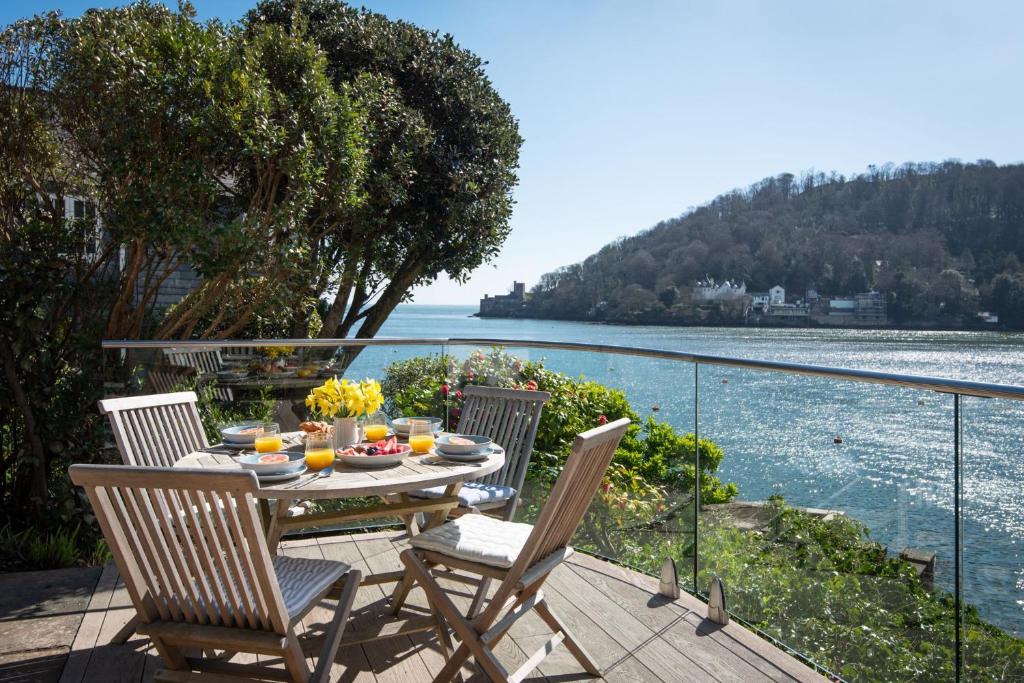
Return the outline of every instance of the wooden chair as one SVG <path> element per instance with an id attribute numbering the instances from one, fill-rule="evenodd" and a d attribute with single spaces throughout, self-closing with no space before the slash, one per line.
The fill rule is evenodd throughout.
<path id="1" fill-rule="evenodd" d="M 140 620 L 138 631 L 149 636 L 168 670 L 158 671 L 154 680 L 179 681 L 201 678 L 194 671 L 246 677 L 299 681 L 327 681 L 362 574 L 342 562 L 270 555 L 253 499 L 258 486 L 255 474 L 247 471 L 220 471 L 92 465 L 75 465 L 70 468 L 71 481 L 85 489 Z M 335 589 L 342 591 L 312 676 L 294 627 L 305 614 Z M 260 665 L 233 663 L 223 658 L 187 658 L 181 648 L 255 653 L 282 657 L 287 671 Z"/>
<path id="2" fill-rule="evenodd" d="M 164 349 L 164 356 L 169 364 L 184 367 L 192 367 L 204 374 L 214 374 L 223 369 L 224 365 L 220 350 L 216 348 L 208 350 L 182 350 Z"/>
<path id="3" fill-rule="evenodd" d="M 550 393 L 470 385 L 464 388 L 465 402 L 459 423 L 459 433 L 487 436 L 506 450 L 506 461 L 502 469 L 480 480 L 465 482 L 459 492 L 460 507 L 452 512 L 456 515 L 468 512 L 488 512 L 509 521 L 513 518 L 525 477 L 544 404 L 550 399 Z M 445 486 L 412 492 L 409 496 L 422 498 L 439 497 L 444 494 Z"/>
<path id="4" fill-rule="evenodd" d="M 197 407 L 197 396 L 193 391 L 107 399 L 98 401 L 100 413 L 108 416 L 124 465 L 170 467 L 185 455 L 209 447 Z"/>
<path id="5" fill-rule="evenodd" d="M 151 368 L 147 373 L 145 379 L 145 386 L 151 393 L 173 393 L 188 389 L 196 384 L 197 372 L 195 368 L 165 364 Z"/>
<path id="6" fill-rule="evenodd" d="M 574 552 L 569 543 L 589 505 L 629 424 L 629 420 L 624 418 L 577 436 L 565 467 L 534 525 L 514 523 L 482 515 L 465 515 L 417 535 L 411 539 L 411 547 L 400 555 L 406 567 L 406 577 L 395 590 L 394 602 L 399 608 L 415 582 L 423 587 L 430 604 L 453 628 L 462 643 L 434 679 L 435 683 L 452 680 L 468 657 L 472 656 L 492 680 L 498 683 L 521 680 L 562 642 L 587 672 L 595 676 L 600 673 L 592 658 L 545 602 L 541 588 L 548 575 Z M 433 576 L 431 569 L 440 565 L 501 581 L 489 605 L 478 617 L 464 617 Z M 508 672 L 494 655 L 494 648 L 513 624 L 531 610 L 535 611 L 555 634 L 515 672 Z"/>
<path id="7" fill-rule="evenodd" d="M 196 373 L 200 382 L 215 382 L 216 374 L 224 368 L 223 358 L 219 348 L 204 350 L 185 350 L 167 349 L 163 350 L 163 356 L 167 363 L 173 366 L 192 368 Z M 212 391 L 213 398 L 226 403 L 234 403 L 234 392 L 229 388 L 215 385 Z"/>

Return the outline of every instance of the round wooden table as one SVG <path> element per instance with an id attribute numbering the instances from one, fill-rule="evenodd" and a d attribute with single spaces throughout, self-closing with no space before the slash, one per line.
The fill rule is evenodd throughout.
<path id="1" fill-rule="evenodd" d="M 496 445 L 493 452 L 480 462 L 466 463 L 447 460 L 432 453 L 409 456 L 398 466 L 378 469 L 358 468 L 336 462 L 331 475 L 321 477 L 309 472 L 296 479 L 275 483 L 262 483 L 255 497 L 267 501 L 278 501 L 272 515 L 265 506 L 268 545 L 272 554 L 286 531 L 294 529 L 322 527 L 346 522 L 396 516 L 404 519 L 411 534 L 417 533 L 415 517 L 418 513 L 430 513 L 425 529 L 443 522 L 452 508 L 458 506 L 458 494 L 463 482 L 481 478 L 500 469 L 505 463 L 505 451 Z M 356 497 L 379 497 L 383 502 L 378 505 L 348 511 L 312 513 L 288 517 L 288 511 L 294 501 L 351 498 Z M 214 447 L 189 454 L 176 463 L 174 467 L 205 469 L 242 469 L 236 459 L 240 453 L 221 446 Z M 438 486 L 446 486 L 442 496 L 431 498 L 412 498 L 408 492 Z M 303 452 L 302 442 L 285 447 L 285 451 Z M 298 439 L 298 434 L 283 434 L 286 441 Z"/>

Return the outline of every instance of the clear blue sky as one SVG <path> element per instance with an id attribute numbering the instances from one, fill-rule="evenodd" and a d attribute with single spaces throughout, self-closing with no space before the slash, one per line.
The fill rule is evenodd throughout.
<path id="1" fill-rule="evenodd" d="M 496 263 L 481 268 L 465 286 L 442 281 L 417 292 L 416 303 L 472 303 L 485 292 L 503 293 L 515 278 L 533 284 L 542 273 L 582 259 L 612 239 L 641 230 L 729 190 L 781 172 L 812 169 L 849 173 L 887 162 L 991 159 L 999 163 L 1024 161 L 1024 1 L 965 1 L 845 2 L 826 0 L 756 2 L 581 0 L 435 0 L 379 1 L 367 3 L 369 8 L 447 33 L 489 62 L 488 73 L 517 116 L 524 139 L 512 233 Z M 73 16 L 89 6 L 124 4 L 93 0 L 27 0 L 1 3 L 1 22 L 56 7 Z M 256 0 L 193 0 L 201 18 L 237 19 Z"/>

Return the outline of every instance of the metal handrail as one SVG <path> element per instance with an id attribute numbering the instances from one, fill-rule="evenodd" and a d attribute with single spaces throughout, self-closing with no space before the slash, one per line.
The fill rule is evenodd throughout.
<path id="1" fill-rule="evenodd" d="M 189 348 L 204 349 L 240 346 L 277 347 L 286 346 L 310 348 L 385 346 L 500 346 L 516 348 L 534 348 L 612 354 L 782 373 L 902 387 L 984 398 L 997 398 L 1024 401 L 1024 386 L 976 382 L 956 379 L 902 374 L 774 361 L 757 360 L 664 350 L 589 343 L 512 339 L 472 338 L 374 338 L 362 339 L 347 338 L 343 339 L 287 339 L 158 341 L 152 340 L 102 340 L 102 348 L 106 350 L 132 349 Z"/>

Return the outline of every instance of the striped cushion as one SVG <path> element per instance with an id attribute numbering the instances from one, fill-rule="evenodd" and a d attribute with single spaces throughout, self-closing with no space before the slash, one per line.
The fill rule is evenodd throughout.
<path id="1" fill-rule="evenodd" d="M 289 619 L 294 619 L 307 611 L 312 601 L 319 597 L 334 583 L 350 570 L 350 566 L 342 562 L 318 559 L 282 556 L 273 556 L 272 562 L 283 597 Z"/>
<path id="2" fill-rule="evenodd" d="M 533 530 L 533 525 L 498 520 L 482 514 L 466 514 L 455 520 L 413 536 L 410 542 L 413 547 L 437 552 L 451 557 L 501 568 L 511 568 Z"/>
<path id="3" fill-rule="evenodd" d="M 481 504 L 506 501 L 516 495 L 516 490 L 510 487 L 472 482 L 465 482 L 458 493 L 460 507 L 473 507 Z M 420 498 L 437 498 L 443 496 L 446 486 L 439 486 L 410 492 L 410 496 Z"/>

